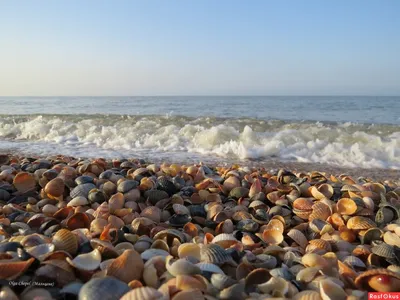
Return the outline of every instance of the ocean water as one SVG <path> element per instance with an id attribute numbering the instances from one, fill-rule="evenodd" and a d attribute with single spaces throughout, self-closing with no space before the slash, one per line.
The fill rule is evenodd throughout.
<path id="1" fill-rule="evenodd" d="M 182 96 L 178 97 L 0 97 L 0 153 L 18 152 L 38 155 L 63 154 L 78 157 L 92 157 L 99 156 L 107 158 L 131 157 L 178 162 L 191 161 L 210 161 L 214 162 L 255 160 L 260 161 L 278 160 L 328 164 L 346 167 L 381 168 L 400 169 L 400 97 L 319 97 L 315 96 L 289 97 L 243 97 Z"/>

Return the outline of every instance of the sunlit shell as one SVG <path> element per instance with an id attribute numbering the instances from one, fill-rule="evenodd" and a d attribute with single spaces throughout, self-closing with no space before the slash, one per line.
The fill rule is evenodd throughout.
<path id="1" fill-rule="evenodd" d="M 200 245 L 200 251 L 201 261 L 203 262 L 207 262 L 212 263 L 217 265 L 221 265 L 225 263 L 233 263 L 232 258 L 221 246 L 214 244 L 211 244 L 207 245 Z"/>
<path id="2" fill-rule="evenodd" d="M 212 241 L 210 242 L 219 245 L 225 249 L 230 247 L 233 245 L 238 243 L 239 241 L 231 234 L 222 233 L 214 237 Z"/>
<path id="3" fill-rule="evenodd" d="M 329 184 L 322 184 L 317 187 L 318 186 L 313 186 L 311 189 L 311 193 L 313 197 L 319 200 L 325 198 L 330 199 L 332 196 L 334 192 L 333 187 Z"/>
<path id="4" fill-rule="evenodd" d="M 326 220 L 331 214 L 332 213 L 330 207 L 327 205 L 321 202 L 317 202 L 313 205 L 312 210 L 312 212 L 309 217 L 310 222 L 311 221 L 314 219 Z"/>
<path id="5" fill-rule="evenodd" d="M 52 242 L 55 246 L 55 250 L 62 250 L 67 252 L 71 254 L 71 255 L 75 255 L 78 249 L 78 240 L 74 234 L 70 231 L 66 229 L 61 229 L 52 237 Z"/>
<path id="6" fill-rule="evenodd" d="M 374 227 L 376 227 L 376 224 L 370 219 L 365 217 L 357 216 L 353 216 L 355 217 L 351 217 L 347 222 L 346 226 L 350 229 L 361 230 L 365 230 Z"/>
<path id="7" fill-rule="evenodd" d="M 264 242 L 270 245 L 277 245 L 283 242 L 284 238 L 284 237 L 281 231 L 276 230 L 272 229 L 265 229 L 262 234 L 257 234 L 257 236 L 261 238 Z"/>
<path id="8" fill-rule="evenodd" d="M 133 280 L 137 280 L 141 278 L 144 266 L 143 261 L 139 253 L 132 249 L 124 251 L 121 255 L 112 262 L 107 269 L 106 274 L 117 278 L 122 281 L 128 283 Z"/>
<path id="9" fill-rule="evenodd" d="M 152 258 L 157 256 L 166 257 L 169 255 L 171 255 L 167 251 L 160 249 L 151 248 L 144 251 L 140 254 L 142 259 L 145 261 L 152 259 Z"/>
<path id="10" fill-rule="evenodd" d="M 185 224 L 183 228 L 185 233 L 186 233 L 192 237 L 194 237 L 198 236 L 198 229 L 196 225 L 190 222 L 189 222 Z"/>
<path id="11" fill-rule="evenodd" d="M 179 258 L 184 258 L 188 256 L 191 256 L 196 258 L 200 260 L 200 247 L 198 244 L 190 243 L 184 243 L 180 245 L 178 249 L 178 254 Z"/>
<path id="12" fill-rule="evenodd" d="M 54 244 L 50 243 L 45 243 L 47 244 L 41 244 L 36 246 L 30 247 L 25 249 L 30 255 L 38 259 L 38 260 L 42 260 L 44 255 L 46 255 L 54 251 L 55 249 L 55 248 Z"/>
<path id="13" fill-rule="evenodd" d="M 112 213 L 116 210 L 118 209 L 122 209 L 124 207 L 125 201 L 124 195 L 120 192 L 117 193 L 112 195 L 108 201 L 109 207 L 110 212 Z"/>
<path id="14" fill-rule="evenodd" d="M 383 238 L 384 242 L 389 245 L 394 246 L 400 247 L 400 236 L 395 233 L 389 231 L 384 233 Z"/>
<path id="15" fill-rule="evenodd" d="M 282 278 L 277 278 L 273 277 L 266 282 L 258 285 L 258 289 L 262 291 L 263 293 L 272 295 L 274 297 L 285 297 L 289 290 L 289 282 Z"/>
<path id="16" fill-rule="evenodd" d="M 382 292 L 398 292 L 400 283 L 400 274 L 390 271 L 386 269 L 373 269 L 360 274 L 355 280 L 355 283 L 358 288 L 364 290 Z"/>
<path id="17" fill-rule="evenodd" d="M 70 217 L 68 219 L 66 223 L 68 229 L 72 230 L 80 228 L 90 228 L 90 220 L 87 214 L 86 213 L 78 212 L 76 213 L 75 213 Z"/>
<path id="18" fill-rule="evenodd" d="M 240 180 L 235 176 L 230 176 L 225 180 L 223 184 L 224 190 L 228 193 L 235 188 L 240 187 L 241 185 Z"/>
<path id="19" fill-rule="evenodd" d="M 159 223 L 161 219 L 161 211 L 158 207 L 154 206 L 151 206 L 146 208 L 141 212 L 140 216 L 143 217 L 145 217 L 151 220 L 156 223 Z"/>
<path id="20" fill-rule="evenodd" d="M 36 181 L 33 175 L 29 173 L 25 172 L 20 172 L 15 176 L 13 180 L 13 184 L 18 191 L 23 193 L 31 190 L 35 188 L 36 186 Z"/>
<path id="21" fill-rule="evenodd" d="M 68 258 L 66 258 L 67 261 L 70 265 L 79 270 L 89 271 L 93 271 L 99 268 L 101 261 L 101 254 L 99 250 L 96 249 L 91 252 L 85 254 L 81 254 L 77 256 L 72 260 Z"/>
<path id="22" fill-rule="evenodd" d="M 339 214 L 348 215 L 353 215 L 357 210 L 357 204 L 352 199 L 348 198 L 343 198 L 339 200 L 336 205 L 337 207 L 337 211 Z"/>
<path id="23" fill-rule="evenodd" d="M 298 272 L 296 276 L 296 280 L 299 281 L 307 283 L 311 282 L 319 273 L 322 270 L 318 267 L 306 267 Z"/>

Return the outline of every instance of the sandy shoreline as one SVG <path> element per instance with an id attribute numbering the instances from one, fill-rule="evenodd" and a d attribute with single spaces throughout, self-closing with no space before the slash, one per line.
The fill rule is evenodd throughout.
<path id="1" fill-rule="evenodd" d="M 229 166 L 235 164 L 245 167 L 254 168 L 263 168 L 267 170 L 285 169 L 295 172 L 308 172 L 315 171 L 324 172 L 330 175 L 335 175 L 346 174 L 356 178 L 361 177 L 370 178 L 376 181 L 386 181 L 384 180 L 400 181 L 400 170 L 372 168 L 368 169 L 364 168 L 358 168 L 344 167 L 326 164 L 295 162 L 288 162 L 277 160 L 244 160 L 224 159 L 220 159 L 217 157 L 210 157 L 210 160 L 202 160 L 201 162 L 211 167 L 224 166 Z M 175 159 L 171 160 L 151 159 L 143 158 L 146 162 L 159 164 L 163 163 L 194 164 L 201 163 L 197 160 L 186 160 L 178 161 Z M 39 159 L 43 159 L 49 156 L 28 153 L 21 153 L 18 151 L 2 151 L 0 148 L 0 155 L 10 155 L 18 157 L 30 157 Z M 141 159 L 141 157 L 127 157 L 127 159 Z M 86 159 L 94 159 L 98 157 L 83 157 Z"/>

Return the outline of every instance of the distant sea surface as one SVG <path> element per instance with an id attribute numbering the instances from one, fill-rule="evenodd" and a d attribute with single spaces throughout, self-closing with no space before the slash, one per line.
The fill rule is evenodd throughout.
<path id="1" fill-rule="evenodd" d="M 260 161 L 276 160 L 286 162 L 320 163 L 344 167 L 381 168 L 400 169 L 400 97 L 363 97 L 278 96 L 243 97 L 235 96 L 181 96 L 177 97 L 0 97 L 0 153 L 16 152 L 39 155 L 61 154 L 82 157 L 127 158 L 131 157 L 174 162 L 197 161 L 210 161 L 214 162 L 255 160 Z"/>

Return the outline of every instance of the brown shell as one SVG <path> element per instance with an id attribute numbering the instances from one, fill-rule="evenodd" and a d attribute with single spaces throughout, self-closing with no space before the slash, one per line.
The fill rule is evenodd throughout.
<path id="1" fill-rule="evenodd" d="M 68 228 L 68 229 L 73 230 L 80 228 L 90 228 L 90 223 L 91 221 L 86 213 L 78 212 L 76 213 L 75 213 L 70 217 L 68 219 L 66 224 Z"/>
<path id="2" fill-rule="evenodd" d="M 78 240 L 76 236 L 70 230 L 66 229 L 59 229 L 53 237 L 52 242 L 55 246 L 55 250 L 62 250 L 67 252 L 72 255 L 75 255 L 78 249 Z"/>
<path id="3" fill-rule="evenodd" d="M 17 278 L 25 272 L 35 260 L 34 258 L 30 258 L 30 259 L 26 261 L 22 261 L 4 262 L 0 261 L 0 279 L 2 279 L 13 280 Z"/>
<path id="4" fill-rule="evenodd" d="M 339 200 L 336 205 L 337 209 L 337 211 L 339 214 L 348 215 L 353 215 L 357 210 L 357 204 L 352 199 L 348 198 L 343 198 Z"/>
<path id="5" fill-rule="evenodd" d="M 132 249 L 126 250 L 110 264 L 107 270 L 106 275 L 113 276 L 124 282 L 128 283 L 134 280 L 139 280 L 143 274 L 144 265 L 143 261 L 139 253 Z"/>
<path id="6" fill-rule="evenodd" d="M 360 230 L 365 230 L 373 227 L 377 227 L 377 225 L 370 219 L 365 217 L 359 216 L 355 216 L 353 217 L 352 217 L 348 220 L 346 225 L 349 229 Z"/>
<path id="7" fill-rule="evenodd" d="M 29 173 L 25 172 L 20 172 L 14 177 L 13 184 L 18 191 L 23 193 L 33 189 L 36 187 L 36 181 L 33 175 Z"/>
<path id="8" fill-rule="evenodd" d="M 47 195 L 51 198 L 57 198 L 63 195 L 65 187 L 64 181 L 60 178 L 58 177 L 53 179 L 47 183 L 44 190 Z"/>

